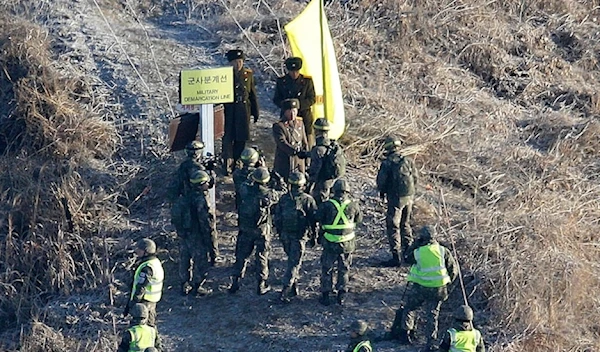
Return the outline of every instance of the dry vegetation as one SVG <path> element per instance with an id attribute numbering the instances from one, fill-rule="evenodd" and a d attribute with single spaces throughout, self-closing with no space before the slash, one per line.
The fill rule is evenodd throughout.
<path id="1" fill-rule="evenodd" d="M 477 310 L 492 351 L 600 351 L 600 303 L 596 294 L 599 285 L 598 236 L 600 213 L 600 24 L 600 10 L 593 1 L 552 0 L 466 1 L 351 0 L 331 3 L 327 10 L 336 45 L 350 129 L 343 138 L 353 162 L 372 177 L 381 153 L 381 138 L 392 132 L 402 136 L 433 191 L 422 191 L 416 222 L 439 221 L 447 241 L 456 243 L 470 301 Z M 113 189 L 115 174 L 105 166 L 116 147 L 116 130 L 98 116 L 93 89 L 80 74 L 59 75 L 73 70 L 56 66 L 48 34 L 41 26 L 6 17 L 0 20 L 0 107 L 0 146 L 3 150 L 0 201 L 0 283 L 0 322 L 27 322 L 53 294 L 85 293 L 110 280 L 111 269 L 101 258 L 115 251 L 102 231 L 118 227 L 115 221 L 125 213 L 118 201 L 120 189 Z M 150 20 L 172 15 L 217 36 L 220 53 L 237 45 L 258 58 L 256 50 L 239 31 L 234 17 L 263 56 L 251 62 L 260 81 L 272 81 L 286 52 L 278 28 L 300 11 L 304 4 L 292 1 L 141 1 L 106 1 L 101 4 L 112 11 L 134 8 Z M 40 322 L 24 334 L 21 351 L 86 349 L 94 345 L 77 344 Z M 100 339 L 95 348 L 108 351 L 110 343 Z M 360 184 L 367 197 L 373 191 Z M 56 342 L 47 346 L 43 336 Z M 378 231 L 382 226 L 367 224 Z"/>

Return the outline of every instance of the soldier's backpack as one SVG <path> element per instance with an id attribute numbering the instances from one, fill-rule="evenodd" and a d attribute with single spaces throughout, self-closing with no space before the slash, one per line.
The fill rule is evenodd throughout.
<path id="1" fill-rule="evenodd" d="M 238 221 L 241 226 L 258 226 L 268 221 L 269 212 L 271 203 L 268 198 L 268 194 L 264 194 L 261 190 L 255 187 L 251 181 L 244 182 L 240 189 L 240 200 L 241 198 L 240 206 L 238 210 Z"/>
<path id="2" fill-rule="evenodd" d="M 287 233 L 297 233 L 301 231 L 303 232 L 306 225 L 306 214 L 302 208 L 302 203 L 299 199 L 295 199 L 289 194 L 285 194 L 281 200 L 282 204 L 282 210 L 281 214 L 282 228 L 281 230 Z"/>
<path id="3" fill-rule="evenodd" d="M 408 159 L 403 156 L 399 155 L 394 155 L 390 160 L 392 165 L 391 166 L 393 186 L 397 189 L 398 195 L 402 196 L 411 195 L 415 193 L 415 188 L 412 163 Z"/>
<path id="4" fill-rule="evenodd" d="M 342 148 L 337 142 L 331 140 L 331 144 L 327 147 L 327 151 L 325 156 L 323 160 L 323 166 L 324 170 L 322 174 L 324 179 L 335 179 L 344 176 L 347 162 L 346 157 Z"/>

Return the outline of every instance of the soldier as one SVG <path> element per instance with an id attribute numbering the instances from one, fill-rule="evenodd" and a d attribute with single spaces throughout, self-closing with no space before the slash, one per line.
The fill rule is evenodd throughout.
<path id="1" fill-rule="evenodd" d="M 345 352 L 372 352 L 374 351 L 371 345 L 370 339 L 366 336 L 368 331 L 368 325 L 365 321 L 361 320 L 356 320 L 351 324 L 350 329 L 350 336 L 351 342 Z"/>
<path id="2" fill-rule="evenodd" d="M 319 206 L 315 218 L 321 224 L 320 242 L 323 247 L 321 259 L 322 268 L 321 285 L 322 296 L 319 302 L 326 306 L 330 305 L 330 298 L 333 288 L 333 273 L 337 262 L 337 303 L 343 305 L 347 290 L 347 286 L 352 258 L 352 253 L 356 249 L 355 230 L 356 224 L 362 223 L 362 213 L 357 202 L 351 199 L 349 192 L 349 187 L 346 180 L 338 179 L 333 186 L 333 197 Z"/>
<path id="3" fill-rule="evenodd" d="M 388 337 L 392 339 L 399 339 L 402 344 L 412 344 L 416 327 L 415 326 L 416 310 L 423 306 L 423 310 L 432 314 L 427 321 L 426 335 L 428 338 L 427 349 L 436 348 L 432 345 L 437 338 L 438 318 L 441 305 L 448 297 L 448 285 L 452 283 L 458 275 L 458 267 L 449 249 L 439 244 L 435 238 L 435 229 L 431 226 L 424 226 L 421 231 L 419 240 L 411 247 L 413 255 L 406 258 L 412 265 L 407 279 L 408 283 L 407 301 L 405 307 L 398 309 Z"/>
<path id="4" fill-rule="evenodd" d="M 155 351 L 160 352 L 161 346 L 161 342 L 156 328 L 147 324 L 147 322 L 149 315 L 148 309 L 142 304 L 138 303 L 133 305 L 130 312 L 132 316 L 131 326 L 123 334 L 117 352 L 148 351 L 150 347 Z"/>
<path id="5" fill-rule="evenodd" d="M 190 188 L 187 201 L 187 213 L 182 223 L 182 230 L 180 234 L 180 255 L 179 272 L 182 284 L 182 291 L 183 295 L 188 295 L 193 289 L 198 296 L 204 296 L 210 294 L 213 290 L 203 287 L 208 271 L 209 254 L 212 242 L 211 238 L 217 237 L 210 234 L 215 230 L 214 219 L 207 193 L 209 188 L 210 177 L 208 173 L 202 170 L 198 170 L 189 178 Z"/>
<path id="6" fill-rule="evenodd" d="M 383 266 L 393 267 L 401 265 L 404 255 L 408 254 L 406 251 L 413 241 L 412 232 L 410 222 L 418 174 L 413 162 L 410 158 L 401 155 L 399 149 L 401 141 L 393 137 L 387 137 L 384 146 L 386 150 L 386 159 L 382 161 L 376 180 L 378 190 L 382 199 L 386 199 L 387 203 L 386 224 L 386 231 L 392 255 L 391 259 L 382 263 Z"/>
<path id="7" fill-rule="evenodd" d="M 454 314 L 455 323 L 455 327 L 448 330 L 444 335 L 439 350 L 443 352 L 485 352 L 484 342 L 480 331 L 474 328 L 472 321 L 474 316 L 473 311 L 468 305 L 461 305 Z"/>
<path id="8" fill-rule="evenodd" d="M 236 245 L 236 260 L 234 264 L 234 272 L 232 285 L 228 291 L 233 294 L 239 290 L 241 279 L 244 275 L 248 259 L 256 248 L 256 274 L 258 282 L 257 293 L 262 296 L 271 290 L 270 286 L 266 283 L 269 275 L 268 262 L 272 222 L 271 215 L 271 209 L 277 201 L 277 193 L 267 187 L 270 177 L 269 171 L 262 166 L 253 171 L 249 180 L 243 184 L 240 190 L 240 203 L 238 221 L 239 230 Z"/>
<path id="9" fill-rule="evenodd" d="M 200 141 L 191 141 L 186 147 L 187 159 L 180 164 L 167 192 L 167 197 L 170 204 L 172 204 L 171 211 L 171 222 L 175 227 L 179 237 L 183 236 L 181 225 L 183 220 L 188 212 L 189 204 L 189 197 L 186 196 L 190 193 L 190 187 L 189 180 L 193 173 L 199 170 L 204 170 L 209 173 L 210 179 L 208 184 L 210 188 L 214 187 L 215 182 L 214 165 L 214 158 L 210 156 L 203 157 L 204 143 Z M 216 261 L 219 255 L 218 248 L 218 239 L 216 231 L 213 231 L 211 240 L 210 253 L 210 260 L 213 265 Z"/>
<path id="10" fill-rule="evenodd" d="M 335 165 L 345 168 L 345 158 L 343 155 L 343 151 L 339 145 L 328 137 L 328 132 L 330 128 L 329 122 L 324 118 L 319 118 L 314 122 L 314 127 L 316 135 L 316 144 L 312 149 L 310 153 L 311 164 L 308 171 L 310 184 L 314 186 L 312 194 L 319 205 L 329 198 L 331 188 L 335 181 L 339 176 L 343 176 L 345 170 L 336 170 Z M 336 148 L 340 148 L 341 155 L 338 155 Z M 342 158 L 344 160 L 335 160 Z"/>
<path id="11" fill-rule="evenodd" d="M 316 243 L 316 232 L 314 228 L 314 214 L 317 209 L 315 201 L 309 194 L 304 193 L 304 187 L 306 183 L 306 178 L 304 174 L 294 170 L 290 175 L 288 179 L 291 188 L 288 193 L 280 198 L 274 209 L 274 223 L 283 245 L 284 250 L 288 257 L 288 263 L 286 272 L 284 276 L 284 282 L 283 289 L 280 296 L 280 300 L 284 302 L 289 302 L 291 296 L 298 295 L 297 282 L 299 278 L 301 265 L 307 241 L 312 248 Z"/>
<path id="12" fill-rule="evenodd" d="M 251 69 L 244 67 L 245 56 L 242 50 L 229 50 L 226 55 L 227 59 L 233 67 L 234 75 L 234 102 L 224 104 L 225 123 L 222 144 L 223 153 L 222 157 L 226 176 L 232 173 L 235 164 L 245 147 L 245 143 L 250 137 L 250 118 L 252 115 L 255 124 L 259 117 L 259 109 L 253 73 Z"/>
<path id="13" fill-rule="evenodd" d="M 242 162 L 242 167 L 234 169 L 232 177 L 235 189 L 236 201 L 236 208 L 239 209 L 239 205 L 241 200 L 239 194 L 241 186 L 248 178 L 258 165 L 259 160 L 260 156 L 259 152 L 255 149 L 250 147 L 246 147 L 243 151 L 240 158 Z"/>
<path id="14" fill-rule="evenodd" d="M 304 129 L 300 120 L 297 116 L 299 104 L 298 99 L 288 99 L 282 102 L 281 120 L 272 126 L 276 147 L 273 169 L 286 180 L 292 171 L 296 171 L 305 172 L 305 159 L 307 156 L 308 145 Z"/>
<path id="15" fill-rule="evenodd" d="M 283 108 L 283 101 L 287 99 L 299 99 L 299 107 L 298 116 L 302 117 L 309 146 L 313 146 L 315 142 L 312 128 L 313 124 L 313 118 L 311 110 L 312 105 L 316 103 L 316 97 L 312 78 L 302 75 L 299 71 L 302 67 L 302 59 L 298 57 L 291 57 L 285 60 L 285 65 L 288 73 L 281 77 L 277 78 L 273 101 L 279 108 Z"/>
<path id="16" fill-rule="evenodd" d="M 152 326 L 156 326 L 156 304 L 161 300 L 164 277 L 164 272 L 161 261 L 157 258 L 156 253 L 157 248 L 155 242 L 147 238 L 138 241 L 135 252 L 139 262 L 134 274 L 130 298 L 124 312 L 124 316 L 128 315 L 132 307 L 137 303 L 143 304 L 148 310 L 148 325 Z"/>

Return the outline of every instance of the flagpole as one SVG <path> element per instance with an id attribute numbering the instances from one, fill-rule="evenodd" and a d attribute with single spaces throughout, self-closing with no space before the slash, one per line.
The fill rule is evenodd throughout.
<path id="1" fill-rule="evenodd" d="M 326 64 L 324 36 L 324 27 L 323 23 L 324 11 L 324 0 L 319 0 L 319 13 L 321 45 L 321 63 L 322 83 L 322 87 L 323 93 L 322 97 L 323 109 L 324 118 L 329 121 L 327 114 L 327 110 L 326 87 L 326 74 L 325 70 Z"/>

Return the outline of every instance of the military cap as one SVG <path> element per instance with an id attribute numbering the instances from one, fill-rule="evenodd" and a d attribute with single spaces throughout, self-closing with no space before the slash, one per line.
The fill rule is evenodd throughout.
<path id="1" fill-rule="evenodd" d="M 297 171 L 293 171 L 289 176 L 288 179 L 288 183 L 292 184 L 293 185 L 304 186 L 306 183 L 306 176 L 301 172 Z"/>
<path id="2" fill-rule="evenodd" d="M 200 170 L 195 170 L 190 177 L 189 182 L 192 184 L 199 184 L 201 185 L 206 183 L 210 181 L 210 176 L 206 171 Z"/>
<path id="3" fill-rule="evenodd" d="M 130 311 L 130 314 L 135 318 L 148 318 L 149 314 L 148 309 L 145 305 L 140 303 L 135 303 L 137 304 L 134 304 Z"/>
<path id="4" fill-rule="evenodd" d="M 290 57 L 285 60 L 285 64 L 286 68 L 290 71 L 296 71 L 301 69 L 302 67 L 302 59 L 299 57 Z"/>
<path id="5" fill-rule="evenodd" d="M 388 150 L 394 149 L 395 148 L 401 146 L 402 143 L 400 139 L 397 138 L 392 136 L 387 136 L 384 142 L 384 148 Z"/>
<path id="6" fill-rule="evenodd" d="M 425 225 L 427 226 L 423 226 L 420 232 L 420 239 L 425 242 L 428 242 L 434 239 L 436 235 L 436 231 L 435 227 L 430 225 Z"/>
<path id="7" fill-rule="evenodd" d="M 229 50 L 226 54 L 227 59 L 228 61 L 232 61 L 237 59 L 241 59 L 244 60 L 245 58 L 244 52 L 242 50 L 236 49 L 234 50 Z"/>
<path id="8" fill-rule="evenodd" d="M 330 125 L 327 119 L 323 118 L 317 118 L 315 122 L 313 127 L 317 130 L 328 131 L 330 130 Z"/>
<path id="9" fill-rule="evenodd" d="M 267 168 L 263 167 L 258 167 L 260 168 L 257 168 L 252 172 L 251 177 L 254 181 L 263 185 L 268 183 L 270 179 L 270 174 Z"/>
<path id="10" fill-rule="evenodd" d="M 149 254 L 155 254 L 157 249 L 157 247 L 154 241 L 148 238 L 143 238 L 137 242 L 137 248 L 144 251 Z"/>
<path id="11" fill-rule="evenodd" d="M 195 140 L 190 142 L 186 145 L 186 149 L 189 150 L 201 150 L 205 148 L 204 142 Z"/>
<path id="12" fill-rule="evenodd" d="M 240 158 L 244 164 L 248 164 L 247 165 L 256 163 L 258 160 L 260 155 L 256 149 L 250 147 L 246 147 L 242 152 Z"/>
<path id="13" fill-rule="evenodd" d="M 144 352 L 159 352 L 157 351 L 159 350 L 154 347 L 149 347 L 145 349 Z"/>
<path id="14" fill-rule="evenodd" d="M 336 180 L 332 188 L 334 192 L 334 193 L 349 192 L 350 190 L 349 186 L 346 180 L 342 179 L 337 179 L 339 180 Z"/>
<path id="15" fill-rule="evenodd" d="M 292 109 L 294 108 L 299 109 L 300 105 L 300 103 L 298 99 L 287 99 L 282 102 L 282 110 L 287 110 Z"/>
<path id="16" fill-rule="evenodd" d="M 365 334 L 368 328 L 368 324 L 365 321 L 361 320 L 357 320 L 352 323 L 350 328 L 352 333 L 353 332 L 354 332 L 361 336 Z"/>

